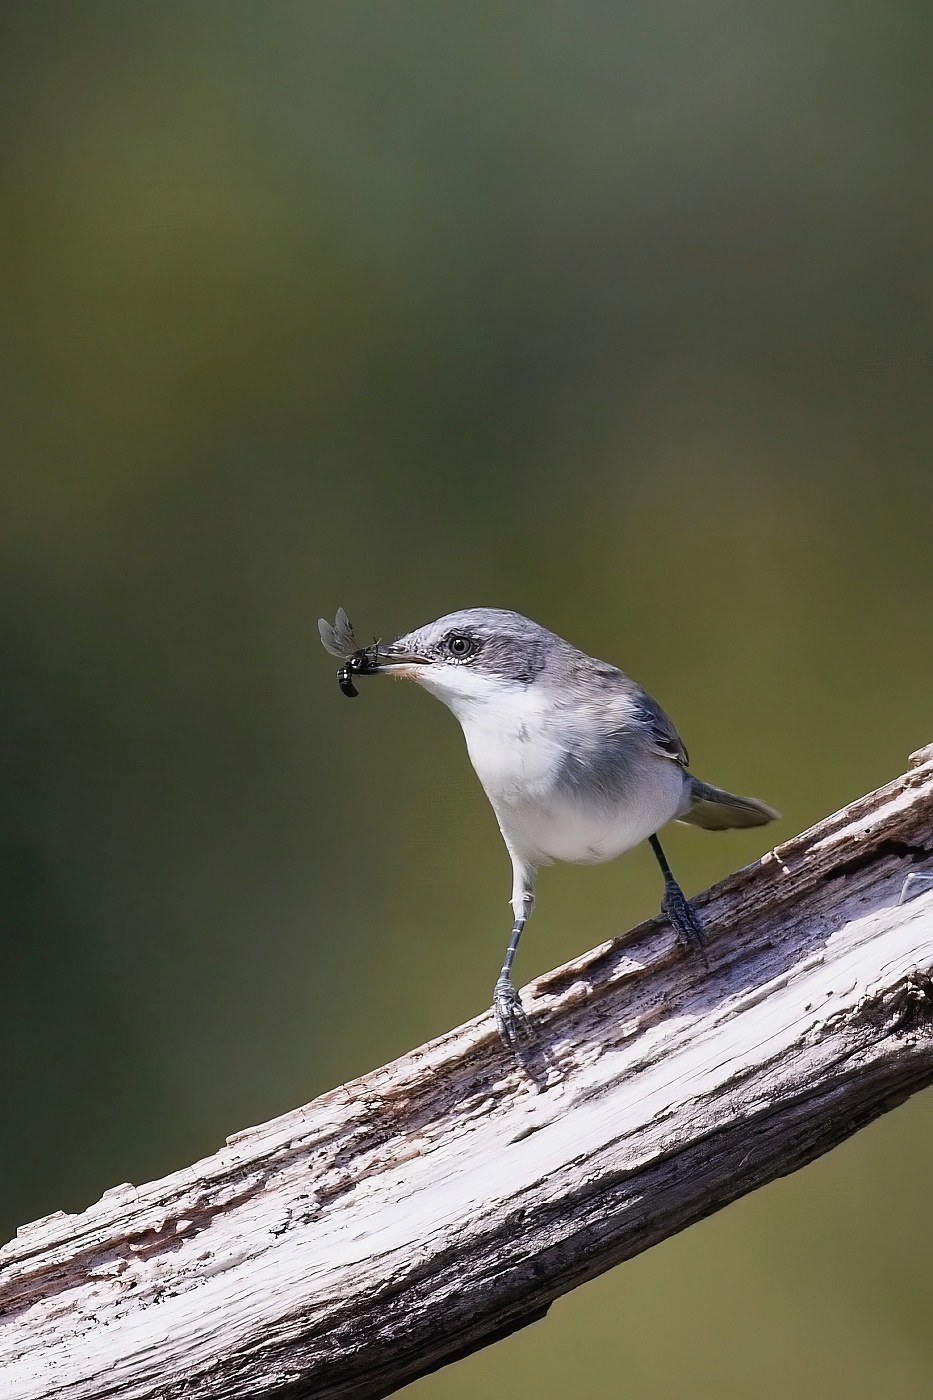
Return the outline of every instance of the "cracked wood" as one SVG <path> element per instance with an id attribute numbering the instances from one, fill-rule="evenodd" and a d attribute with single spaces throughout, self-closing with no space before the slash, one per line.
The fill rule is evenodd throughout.
<path id="1" fill-rule="evenodd" d="M 693 901 L 708 931 L 711 973 L 683 952 L 662 920 L 647 923 L 528 985 L 522 995 L 540 1038 L 521 1066 L 503 1052 L 489 1013 L 271 1123 L 234 1135 L 216 1155 L 152 1184 L 116 1187 L 80 1215 L 57 1214 L 24 1227 L 0 1252 L 0 1395 L 5 1400 L 275 1400 L 380 1396 L 543 1315 L 553 1298 L 781 1174 L 794 1170 L 933 1080 L 930 986 L 924 975 L 933 963 L 933 892 L 899 904 L 905 875 L 933 869 L 933 745 L 913 756 L 911 771 L 772 851 Z"/>

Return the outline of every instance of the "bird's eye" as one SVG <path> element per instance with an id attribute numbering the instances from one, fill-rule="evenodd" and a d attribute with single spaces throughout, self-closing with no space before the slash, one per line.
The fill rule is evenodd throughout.
<path id="1" fill-rule="evenodd" d="M 451 634 L 447 639 L 447 648 L 451 655 L 461 660 L 471 655 L 475 648 L 473 640 L 464 634 Z"/>

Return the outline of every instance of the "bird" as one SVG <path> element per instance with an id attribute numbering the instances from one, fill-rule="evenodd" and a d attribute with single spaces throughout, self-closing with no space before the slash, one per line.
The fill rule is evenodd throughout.
<path id="1" fill-rule="evenodd" d="M 492 999 L 496 1025 L 503 1045 L 518 1056 L 536 1034 L 511 977 L 521 935 L 535 905 L 537 869 L 557 861 L 588 865 L 611 860 L 647 840 L 660 866 L 664 885 L 661 908 L 678 936 L 709 968 L 703 929 L 674 875 L 657 836 L 671 820 L 712 830 L 760 826 L 779 818 L 778 811 L 758 799 L 736 795 L 700 780 L 690 772 L 688 752 L 670 717 L 648 692 L 615 665 L 596 659 L 522 614 L 505 609 L 478 607 L 451 612 L 390 642 L 359 648 L 344 610 L 338 612 L 335 625 L 320 618 L 319 629 L 324 648 L 344 661 L 337 675 L 344 694 L 357 695 L 351 677 L 381 674 L 412 680 L 442 701 L 461 724 L 470 760 L 493 809 L 512 864 L 512 931 Z"/>

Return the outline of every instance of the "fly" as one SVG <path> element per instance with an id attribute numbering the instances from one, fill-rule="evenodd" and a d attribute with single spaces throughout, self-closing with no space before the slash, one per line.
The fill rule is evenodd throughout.
<path id="1" fill-rule="evenodd" d="M 355 676 L 374 673 L 378 668 L 376 650 L 378 642 L 362 649 L 358 646 L 352 627 L 345 611 L 339 608 L 333 626 L 323 618 L 318 623 L 322 643 L 327 651 L 343 660 L 343 664 L 337 671 L 338 684 L 342 693 L 350 699 L 359 695 L 353 680 Z"/>

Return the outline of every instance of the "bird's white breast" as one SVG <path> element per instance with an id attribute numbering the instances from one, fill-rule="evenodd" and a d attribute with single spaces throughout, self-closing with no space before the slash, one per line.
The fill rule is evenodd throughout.
<path id="1" fill-rule="evenodd" d="M 610 792 L 585 782 L 570 791 L 560 776 L 566 764 L 568 715 L 546 686 L 493 684 L 463 667 L 433 668 L 419 680 L 449 706 L 462 725 L 472 763 L 496 813 L 504 838 L 511 849 L 537 864 L 556 859 L 578 863 L 596 863 L 613 858 L 641 842 L 675 816 L 683 801 L 684 773 L 674 761 L 645 752 L 642 761 L 632 764 L 627 784 Z M 572 720 L 576 737 L 599 717 L 575 711 Z"/>
<path id="2" fill-rule="evenodd" d="M 556 860 L 588 864 L 610 860 L 633 848 L 662 827 L 677 814 L 683 798 L 683 775 L 671 760 L 658 759 L 638 775 L 637 781 L 627 788 L 616 792 L 612 801 L 588 802 L 556 790 L 547 804 L 520 804 L 503 811 L 496 807 L 503 833 L 510 844 L 537 862 Z"/>

